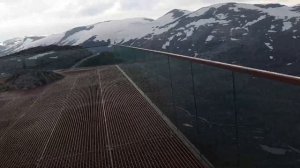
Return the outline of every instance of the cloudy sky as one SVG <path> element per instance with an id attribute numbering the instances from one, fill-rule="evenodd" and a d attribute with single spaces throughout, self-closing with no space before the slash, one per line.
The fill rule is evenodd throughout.
<path id="1" fill-rule="evenodd" d="M 107 20 L 120 19 L 134 17 L 146 17 L 156 19 L 172 9 L 184 9 L 193 11 L 206 6 L 217 3 L 231 2 L 234 0 L 151 0 L 72 0 L 0 0 L 0 41 L 15 37 L 19 37 L 35 35 L 46 35 L 63 32 L 71 28 L 78 26 L 92 24 L 98 22 Z M 288 5 L 300 4 L 300 0 L 235 0 L 235 2 L 252 3 L 280 3 Z"/>

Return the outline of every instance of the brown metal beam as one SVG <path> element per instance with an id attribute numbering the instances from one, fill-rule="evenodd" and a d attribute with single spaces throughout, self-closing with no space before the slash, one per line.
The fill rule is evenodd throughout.
<path id="1" fill-rule="evenodd" d="M 160 51 L 141 48 L 122 45 L 114 45 L 116 46 L 135 49 L 158 54 L 169 56 L 173 58 L 191 61 L 191 62 L 210 66 L 222 69 L 229 70 L 233 72 L 240 73 L 248 74 L 257 77 L 273 80 L 282 82 L 295 85 L 299 85 L 300 87 L 300 77 L 285 74 L 262 70 L 248 67 L 231 64 L 215 61 L 187 56 L 178 54 Z"/>

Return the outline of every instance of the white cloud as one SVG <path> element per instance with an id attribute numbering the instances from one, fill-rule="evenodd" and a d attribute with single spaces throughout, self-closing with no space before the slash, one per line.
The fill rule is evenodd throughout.
<path id="1" fill-rule="evenodd" d="M 132 17 L 142 17 L 157 18 L 161 16 L 165 13 L 175 8 L 184 9 L 193 11 L 205 6 L 217 3 L 231 2 L 233 0 L 162 0 L 90 0 L 86 1 L 78 0 L 0 0 L 0 41 L 15 37 L 35 35 L 46 35 L 65 31 L 70 28 L 77 26 L 92 24 L 98 22 L 107 20 L 120 19 Z M 299 3 L 299 0 L 237 0 L 237 2 L 252 3 L 281 3 L 289 5 L 293 5 Z"/>

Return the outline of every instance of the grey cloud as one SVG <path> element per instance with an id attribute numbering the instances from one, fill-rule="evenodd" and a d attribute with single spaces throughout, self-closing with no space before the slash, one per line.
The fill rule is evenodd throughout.
<path id="1" fill-rule="evenodd" d="M 85 0 L 87 1 L 79 0 L 0 0 L 0 41 L 6 40 L 6 39 L 18 36 L 39 35 L 47 35 L 55 33 L 59 33 L 73 27 L 77 27 L 81 25 L 86 25 L 108 20 L 119 19 L 133 17 L 140 17 L 157 18 L 169 11 L 175 8 L 189 10 L 193 11 L 206 6 L 218 3 L 230 2 L 233 0 Z M 299 3 L 299 0 L 235 0 L 235 2 L 250 3 L 281 3 L 291 5 Z"/>
<path id="2" fill-rule="evenodd" d="M 85 16 L 92 16 L 99 15 L 103 13 L 108 10 L 114 6 L 114 3 L 96 3 L 85 7 L 79 11 L 79 14 Z"/>
<path id="3" fill-rule="evenodd" d="M 122 9 L 127 10 L 148 10 L 153 8 L 161 1 L 159 0 L 122 0 L 121 3 L 121 5 Z"/>

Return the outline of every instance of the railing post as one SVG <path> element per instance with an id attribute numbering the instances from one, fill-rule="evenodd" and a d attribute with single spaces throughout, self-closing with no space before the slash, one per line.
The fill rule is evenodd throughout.
<path id="1" fill-rule="evenodd" d="M 166 56 L 168 57 L 168 65 L 169 75 L 171 90 L 172 102 L 174 117 L 173 115 L 174 119 L 174 124 L 177 126 L 178 125 L 177 120 L 177 115 L 175 103 L 174 98 L 174 93 L 173 84 L 172 73 L 171 69 L 170 56 Z"/>
<path id="2" fill-rule="evenodd" d="M 134 62 L 132 63 L 137 63 L 137 56 L 138 50 L 137 50 L 133 52 L 134 56 Z"/>
<path id="3" fill-rule="evenodd" d="M 191 75 L 192 79 L 192 85 L 193 93 L 194 105 L 196 112 L 195 117 L 196 115 L 196 122 L 198 118 L 198 110 L 196 101 L 196 97 L 195 93 L 196 91 L 195 87 L 194 74 L 193 68 L 193 64 L 190 60 Z"/>
<path id="4" fill-rule="evenodd" d="M 195 110 L 196 114 L 195 112 L 195 123 L 196 121 L 195 125 L 196 129 L 195 128 L 196 133 L 196 137 L 195 138 L 196 142 L 198 142 L 198 131 L 199 133 L 198 128 L 199 130 L 198 123 L 198 110 L 196 98 L 196 90 L 195 86 L 194 73 L 193 64 L 191 60 L 190 63 L 191 75 L 192 81 L 193 97 Z"/>
<path id="5" fill-rule="evenodd" d="M 240 167 L 240 150 L 239 133 L 238 116 L 237 104 L 236 87 L 236 83 L 235 74 L 236 73 L 232 72 L 232 79 L 233 95 L 233 108 L 235 116 L 234 124 L 235 126 L 236 146 L 237 144 L 237 161 L 236 163 L 237 167 Z"/>

